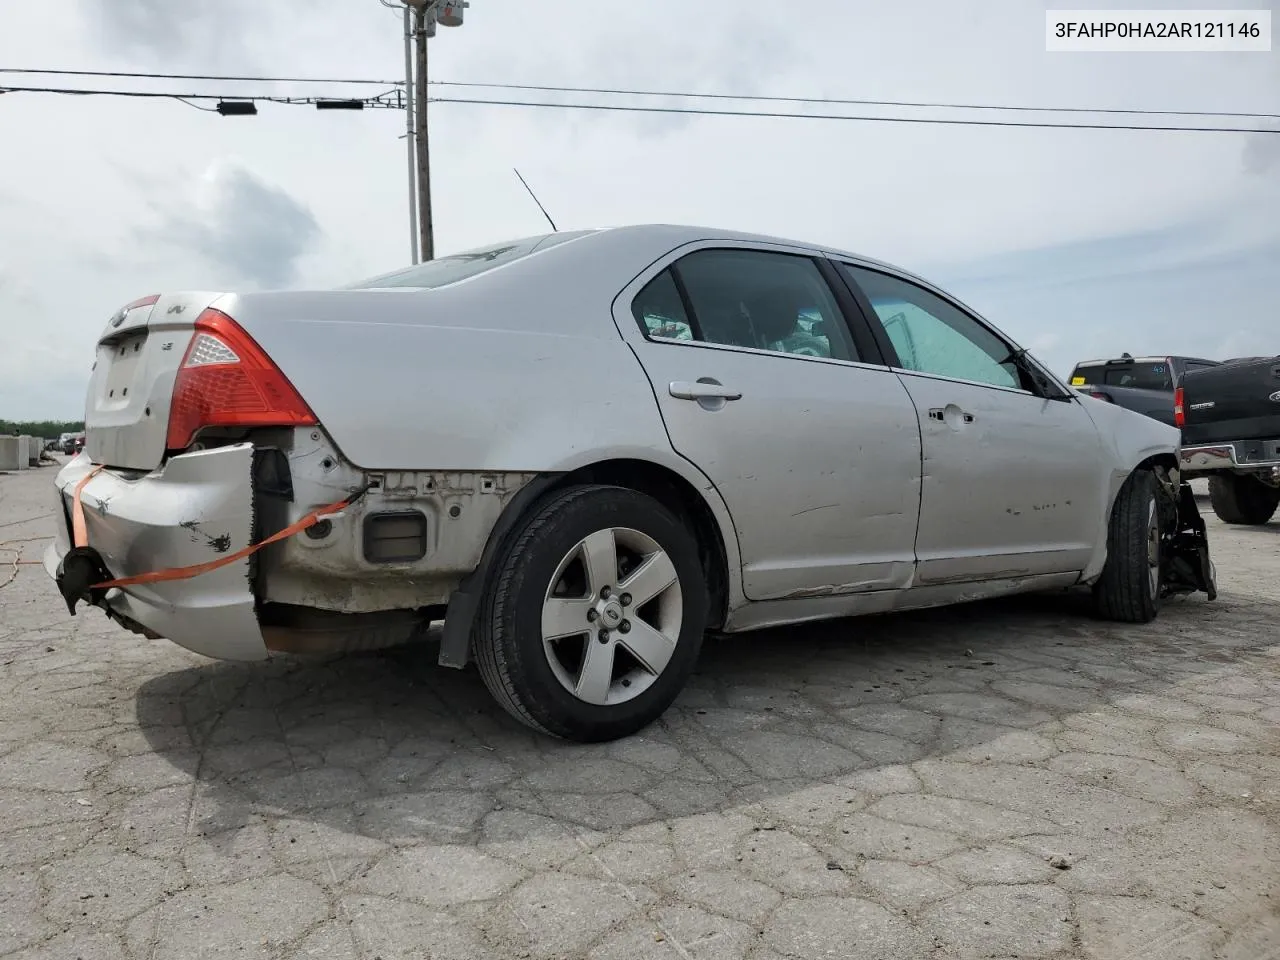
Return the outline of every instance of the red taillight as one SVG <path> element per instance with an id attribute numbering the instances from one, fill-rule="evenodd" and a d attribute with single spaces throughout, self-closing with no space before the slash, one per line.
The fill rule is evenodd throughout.
<path id="1" fill-rule="evenodd" d="M 1184 396 L 1184 389 L 1180 386 L 1175 389 L 1173 410 L 1174 416 L 1174 425 L 1180 428 L 1185 425 Z"/>
<path id="2" fill-rule="evenodd" d="M 203 427 L 236 427 L 314 425 L 317 421 L 313 413 L 284 375 L 252 338 L 229 317 L 209 307 L 195 321 L 195 332 L 176 376 L 172 397 L 166 445 L 169 450 L 181 450 L 189 446 L 196 432 Z"/>

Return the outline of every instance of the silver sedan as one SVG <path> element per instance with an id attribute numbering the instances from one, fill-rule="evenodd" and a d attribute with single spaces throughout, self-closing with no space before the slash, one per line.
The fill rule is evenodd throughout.
<path id="1" fill-rule="evenodd" d="M 552 735 L 588 741 L 628 736 L 664 713 L 693 669 L 704 634 L 946 604 L 1049 588 L 1088 588 L 1102 617 L 1146 623 L 1170 593 L 1215 590 L 1202 523 L 1179 472 L 1177 430 L 1073 391 L 975 312 L 921 278 L 864 257 L 809 244 L 704 228 L 639 226 L 547 235 L 450 256 L 335 291 L 249 293 L 188 292 L 145 297 L 116 312 L 101 334 L 87 401 L 87 445 L 56 477 L 60 532 L 45 561 L 71 611 L 86 601 L 126 627 L 218 659 L 363 649 L 421 639 L 440 620 L 440 663 L 461 669 L 473 661 L 498 702 L 520 721 Z"/>

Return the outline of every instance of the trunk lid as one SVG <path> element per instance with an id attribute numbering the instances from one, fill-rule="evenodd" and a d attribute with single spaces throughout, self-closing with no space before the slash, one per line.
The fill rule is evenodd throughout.
<path id="1" fill-rule="evenodd" d="M 1241 440 L 1280 438 L 1280 356 L 1228 362 L 1213 368 L 1188 372 L 1183 378 L 1184 408 L 1183 444 L 1187 446 Z"/>
<path id="2" fill-rule="evenodd" d="M 139 300 L 113 315 L 99 339 L 86 399 L 85 451 L 96 464 L 127 470 L 150 471 L 163 463 L 174 379 L 191 339 L 196 317 L 222 294 L 209 292 L 184 292 Z"/>

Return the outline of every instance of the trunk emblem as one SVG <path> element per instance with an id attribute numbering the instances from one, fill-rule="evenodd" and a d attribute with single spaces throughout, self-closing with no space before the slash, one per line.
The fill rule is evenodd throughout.
<path id="1" fill-rule="evenodd" d="M 1273 402 L 1280 402 L 1280 391 L 1276 391 L 1269 396 L 1269 400 Z"/>
<path id="2" fill-rule="evenodd" d="M 169 315 L 182 313 L 185 309 L 185 305 L 179 303 L 175 303 L 168 308 L 166 312 Z"/>

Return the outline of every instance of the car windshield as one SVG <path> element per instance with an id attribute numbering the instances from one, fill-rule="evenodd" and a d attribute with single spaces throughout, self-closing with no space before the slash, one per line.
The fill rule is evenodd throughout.
<path id="1" fill-rule="evenodd" d="M 589 231 L 576 231 L 535 236 L 442 257 L 400 270 L 349 285 L 344 289 L 412 288 L 432 289 L 458 282 L 537 252 L 586 235 Z"/>

